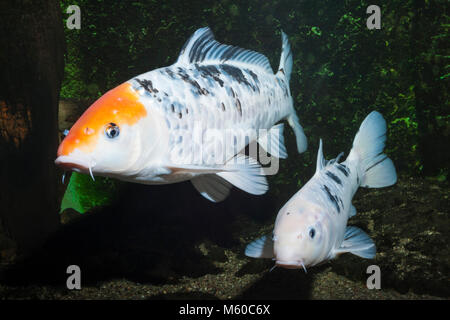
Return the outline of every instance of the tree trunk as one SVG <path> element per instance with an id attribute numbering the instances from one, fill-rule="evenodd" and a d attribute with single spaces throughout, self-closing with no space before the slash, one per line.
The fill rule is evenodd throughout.
<path id="1" fill-rule="evenodd" d="M 7 0 L 0 3 L 0 63 L 1 67 L 0 82 L 0 253 L 12 244 L 21 250 L 26 251 L 43 243 L 47 236 L 58 228 L 59 224 L 57 187 L 58 180 L 54 163 L 58 142 L 58 104 L 60 87 L 63 75 L 65 42 L 62 16 L 59 2 L 44 0 L 37 1 L 15 0 Z"/>

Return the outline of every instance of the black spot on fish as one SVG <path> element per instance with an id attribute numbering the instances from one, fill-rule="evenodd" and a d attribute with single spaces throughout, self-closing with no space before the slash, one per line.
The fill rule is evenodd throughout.
<path id="1" fill-rule="evenodd" d="M 337 165 L 337 169 L 341 171 L 347 178 L 349 174 L 348 169 L 345 165 L 339 164 Z"/>
<path id="2" fill-rule="evenodd" d="M 221 106 L 223 111 L 227 110 L 225 108 L 225 107 L 224 103 L 222 101 Z"/>
<path id="3" fill-rule="evenodd" d="M 287 212 L 286 215 L 289 215 L 290 213 L 291 212 Z"/>
<path id="4" fill-rule="evenodd" d="M 348 173 L 352 172 L 349 170 L 351 169 L 346 166 L 347 165 L 342 165 L 347 171 Z"/>
<path id="5" fill-rule="evenodd" d="M 285 73 L 283 68 L 282 67 L 279 71 L 283 73 L 284 75 Z"/>
<path id="6" fill-rule="evenodd" d="M 181 120 L 182 116 L 182 113 L 180 112 L 179 111 L 178 116 Z"/>
<path id="7" fill-rule="evenodd" d="M 172 113 L 173 112 L 175 112 L 175 108 L 173 104 L 171 104 Z"/>
<path id="8" fill-rule="evenodd" d="M 225 64 L 221 66 L 222 69 L 236 81 L 240 84 L 244 84 L 249 87 L 254 91 L 256 91 L 256 88 L 248 81 L 243 73 L 239 68 Z"/>
<path id="9" fill-rule="evenodd" d="M 151 93 L 158 93 L 159 91 L 157 89 L 153 87 L 152 82 L 151 80 L 145 80 L 147 79 L 142 80 L 140 79 L 136 79 L 137 82 L 147 91 Z"/>
<path id="10" fill-rule="evenodd" d="M 246 69 L 246 72 L 249 73 L 251 77 L 252 77 L 256 84 L 259 84 L 259 80 L 257 75 L 252 71 L 248 69 Z"/>
<path id="11" fill-rule="evenodd" d="M 202 77 L 207 78 L 211 78 L 218 83 L 222 88 L 224 83 L 219 77 L 220 73 L 218 69 L 214 66 L 213 65 L 203 66 L 196 64 L 196 67 L 197 69 L 200 73 Z"/>
<path id="12" fill-rule="evenodd" d="M 330 200 L 334 205 L 336 208 L 338 213 L 340 213 L 340 208 L 338 200 L 339 198 L 332 194 L 329 189 L 325 184 L 323 187 L 323 189 L 327 194 L 327 195 Z M 342 203 L 342 200 L 341 201 Z"/>
<path id="13" fill-rule="evenodd" d="M 237 97 L 236 96 L 234 91 L 231 87 L 230 90 L 233 98 Z"/>
<path id="14" fill-rule="evenodd" d="M 171 69 L 167 68 L 165 70 L 168 75 L 173 79 L 174 79 L 176 78 L 174 73 Z"/>
<path id="15" fill-rule="evenodd" d="M 252 71 L 248 69 L 245 69 L 245 70 L 252 78 L 255 84 L 252 88 L 254 89 L 252 90 L 255 90 L 255 88 L 258 93 L 260 92 L 259 85 L 260 83 L 257 75 Z"/>
<path id="16" fill-rule="evenodd" d="M 337 184 L 342 185 L 342 183 L 341 179 L 331 172 L 330 171 L 326 171 L 326 175 L 335 181 Z"/>
<path id="17" fill-rule="evenodd" d="M 178 68 L 178 74 L 182 80 L 192 85 L 192 86 L 197 90 L 193 92 L 196 93 L 200 95 L 205 95 L 209 93 L 206 89 L 201 88 L 201 87 L 196 80 L 190 78 L 190 76 L 186 73 L 184 69 L 180 68 Z"/>
<path id="18" fill-rule="evenodd" d="M 242 111 L 241 104 L 239 99 L 236 99 L 236 106 L 240 115 L 241 117 L 242 115 Z"/>

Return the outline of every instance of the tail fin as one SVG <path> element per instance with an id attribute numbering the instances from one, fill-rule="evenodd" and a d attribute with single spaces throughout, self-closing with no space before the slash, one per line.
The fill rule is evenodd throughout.
<path id="1" fill-rule="evenodd" d="M 276 76 L 284 78 L 288 84 L 292 73 L 293 61 L 291 48 L 288 39 L 287 35 L 281 30 L 282 38 L 282 51 L 280 60 L 280 64 Z M 296 137 L 297 147 L 299 153 L 306 151 L 307 147 L 307 140 L 302 127 L 299 122 L 298 116 L 297 116 L 293 107 L 291 113 L 287 118 L 288 122 L 293 129 Z"/>
<path id="2" fill-rule="evenodd" d="M 292 70 L 293 62 L 291 47 L 290 46 L 287 35 L 282 31 L 281 30 L 282 38 L 282 51 L 281 56 L 280 63 L 277 74 L 278 76 L 281 72 L 283 74 L 287 81 L 288 84 L 289 82 Z"/>
<path id="3" fill-rule="evenodd" d="M 363 174 L 360 184 L 362 187 L 377 188 L 385 187 L 395 184 L 397 177 L 395 168 L 393 162 L 382 152 L 385 146 L 386 136 L 386 123 L 381 114 L 376 111 L 372 111 L 365 119 L 362 123 L 358 132 L 355 137 L 352 149 L 347 159 L 350 160 L 358 160 L 360 164 L 360 169 Z"/>
<path id="4" fill-rule="evenodd" d="M 292 112 L 288 117 L 287 119 L 289 124 L 293 129 L 296 137 L 296 141 L 297 145 L 298 153 L 303 153 L 307 148 L 307 139 L 305 135 L 302 127 L 300 124 L 297 116 L 294 109 L 292 107 Z"/>

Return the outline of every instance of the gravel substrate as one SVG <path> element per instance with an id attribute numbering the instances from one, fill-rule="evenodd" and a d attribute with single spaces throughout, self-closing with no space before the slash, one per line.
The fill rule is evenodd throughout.
<path id="1" fill-rule="evenodd" d="M 47 242 L 46 247 L 26 258 L 19 257 L 14 261 L 2 260 L 0 276 L 0 299 L 56 299 L 61 300 L 84 299 L 449 299 L 449 187 L 445 182 L 401 177 L 397 185 L 391 188 L 364 190 L 356 194 L 354 204 L 359 214 L 348 222 L 361 227 L 374 239 L 378 249 L 376 260 L 366 260 L 347 254 L 323 265 L 309 268 L 307 274 L 302 270 L 271 269 L 274 264 L 269 260 L 251 259 L 243 255 L 245 245 L 254 238 L 271 231 L 279 204 L 270 197 L 256 199 L 237 191 L 223 204 L 211 204 L 200 197 L 190 185 L 147 187 L 133 185 L 114 206 L 95 210 L 82 216 L 70 211 L 64 212 L 62 230 Z M 68 290 L 65 285 L 67 276 L 66 267 L 72 264 L 79 265 L 82 271 L 82 290 Z M 366 288 L 367 266 L 377 264 L 381 270 L 381 290 Z M 161 197 L 166 193 L 182 195 L 170 203 Z M 146 201 L 137 201 L 150 194 Z"/>

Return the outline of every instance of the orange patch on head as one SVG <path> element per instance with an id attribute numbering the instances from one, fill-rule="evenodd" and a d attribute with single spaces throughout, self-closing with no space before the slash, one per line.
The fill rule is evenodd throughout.
<path id="1" fill-rule="evenodd" d="M 99 133 L 103 134 L 106 126 L 110 123 L 116 123 L 118 126 L 135 124 L 136 122 L 147 114 L 145 107 L 139 100 L 139 96 L 135 90 L 131 87 L 131 84 L 126 82 L 109 91 L 101 97 L 88 108 L 72 127 L 68 134 L 59 146 L 57 156 L 65 155 L 69 155 L 76 147 L 85 152 L 91 152 L 95 147 L 95 143 L 99 137 Z"/>

